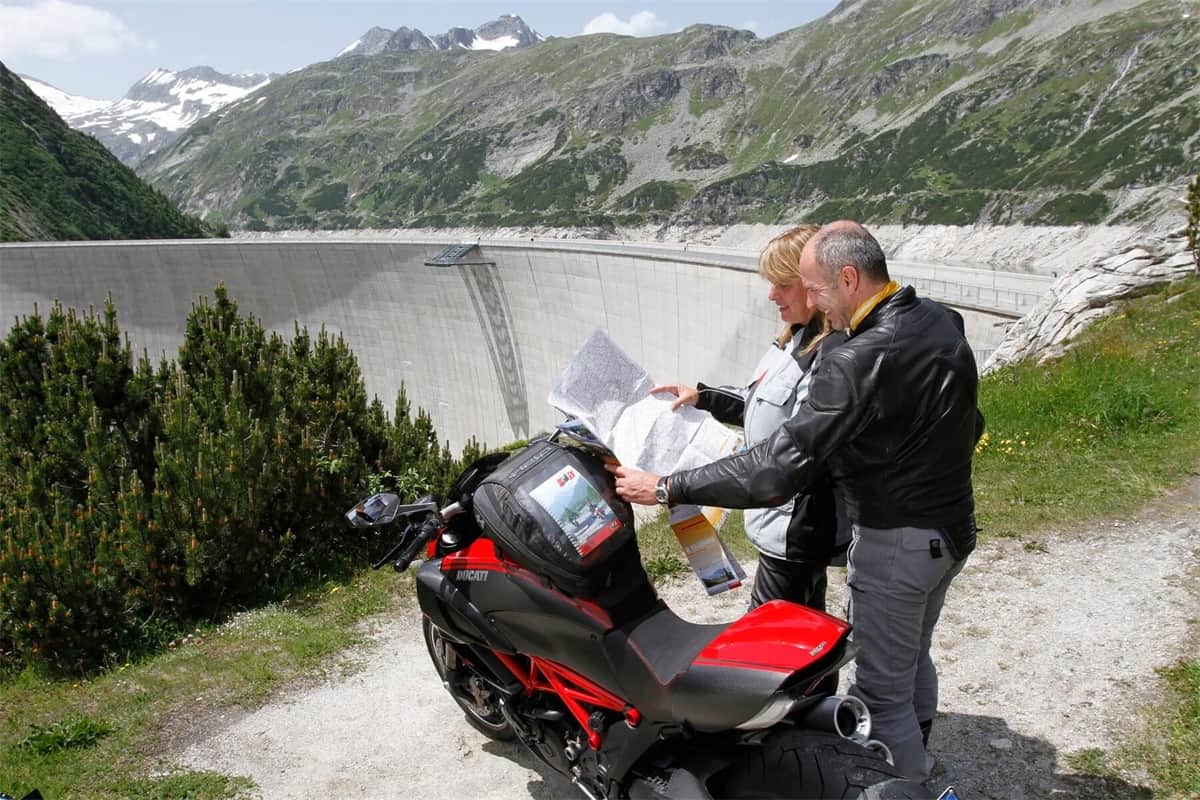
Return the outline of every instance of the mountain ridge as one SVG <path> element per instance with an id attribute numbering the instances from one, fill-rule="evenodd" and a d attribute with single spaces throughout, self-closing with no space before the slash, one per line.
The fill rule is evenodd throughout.
<path id="1" fill-rule="evenodd" d="M 444 33 L 432 37 L 417 29 L 402 26 L 394 30 L 374 26 L 357 40 L 339 51 L 336 57 L 350 55 L 371 56 L 386 52 L 399 52 L 421 50 L 448 50 L 458 48 L 470 50 L 499 50 L 515 47 L 525 47 L 544 41 L 545 37 L 528 27 L 522 18 L 515 15 L 506 14 L 484 23 L 473 30 L 461 27 L 453 27 Z"/>
<path id="2" fill-rule="evenodd" d="M 508 51 L 407 51 L 338 58 L 300 70 L 210 117 L 142 165 L 144 174 L 189 209 L 249 229 L 499 225 L 732 224 L 856 216 L 879 223 L 1129 223 L 1171 210 L 1172 192 L 1196 158 L 1199 122 L 1187 107 L 1197 93 L 1196 69 L 1178 56 L 1200 49 L 1200 24 L 1166 0 L 861 0 L 843 3 L 822 19 L 766 39 L 722 26 L 695 25 L 677 33 L 636 39 L 608 33 L 552 40 Z"/>

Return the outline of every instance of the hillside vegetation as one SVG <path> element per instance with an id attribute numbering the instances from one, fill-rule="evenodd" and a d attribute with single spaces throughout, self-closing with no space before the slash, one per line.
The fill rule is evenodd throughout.
<path id="1" fill-rule="evenodd" d="M 17 77 L 0 63 L 0 241 L 177 238 L 195 238 L 214 235 L 215 231 L 196 217 L 182 213 L 166 196 L 147 185 L 94 139 L 71 129 Z"/>
<path id="2" fill-rule="evenodd" d="M 1143 221 L 1172 208 L 1200 142 L 1195 54 L 1200 48 L 1200 14 L 1184 15 L 1177 0 L 1113 1 L 860 0 L 843 3 L 822 19 L 763 41 L 746 32 L 701 24 L 661 37 L 580 36 L 502 52 L 388 53 L 337 58 L 282 77 L 254 96 L 222 109 L 142 165 L 143 174 L 189 211 L 250 229 L 453 226 L 779 223 L 850 216 L 878 223 L 1086 223 Z"/>

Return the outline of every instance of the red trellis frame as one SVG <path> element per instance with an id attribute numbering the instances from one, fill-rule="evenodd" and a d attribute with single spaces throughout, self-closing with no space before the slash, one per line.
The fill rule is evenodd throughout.
<path id="1" fill-rule="evenodd" d="M 592 730 L 589 723 L 590 713 L 586 706 L 606 709 L 622 714 L 629 727 L 635 727 L 642 721 L 641 713 L 622 699 L 575 672 L 559 664 L 536 657 L 530 657 L 527 667 L 511 656 L 493 651 L 496 656 L 522 684 L 527 695 L 537 692 L 551 692 L 560 697 L 580 726 L 586 732 L 590 748 L 598 750 L 603 740 L 599 732 Z"/>

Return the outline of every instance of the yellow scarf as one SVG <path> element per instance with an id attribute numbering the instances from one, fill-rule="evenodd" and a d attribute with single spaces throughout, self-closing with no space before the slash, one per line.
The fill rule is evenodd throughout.
<path id="1" fill-rule="evenodd" d="M 854 313 L 850 321 L 850 331 L 853 332 L 857 327 L 876 306 L 900 290 L 901 286 L 894 280 L 884 286 L 884 288 L 862 303 Z"/>

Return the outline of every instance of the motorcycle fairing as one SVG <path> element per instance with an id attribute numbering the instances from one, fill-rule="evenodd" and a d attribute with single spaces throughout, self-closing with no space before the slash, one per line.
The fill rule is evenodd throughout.
<path id="1" fill-rule="evenodd" d="M 756 608 L 730 625 L 700 652 L 694 663 L 705 666 L 738 666 L 790 673 L 807 669 L 835 649 L 849 632 L 849 624 L 830 615 L 780 600 L 773 600 Z"/>

